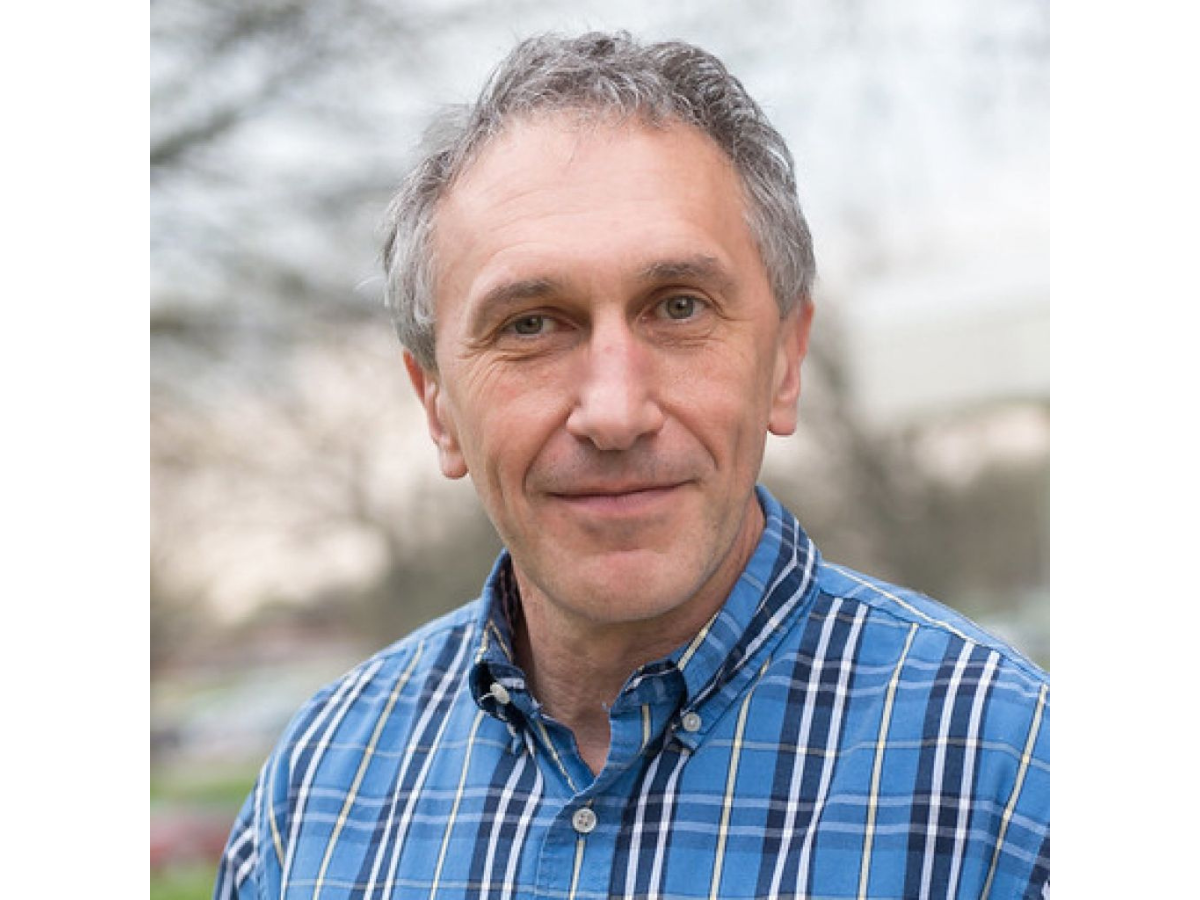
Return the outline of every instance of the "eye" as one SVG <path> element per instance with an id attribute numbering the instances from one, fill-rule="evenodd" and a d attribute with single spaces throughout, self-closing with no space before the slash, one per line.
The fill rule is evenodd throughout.
<path id="1" fill-rule="evenodd" d="M 554 320 L 540 314 L 528 314 L 512 320 L 505 329 L 522 336 L 537 336 L 553 330 Z"/>
<path id="2" fill-rule="evenodd" d="M 680 321 L 692 318 L 700 312 L 704 302 L 695 296 L 684 294 L 678 294 L 670 297 L 662 301 L 657 308 L 658 316 L 673 320 Z"/>

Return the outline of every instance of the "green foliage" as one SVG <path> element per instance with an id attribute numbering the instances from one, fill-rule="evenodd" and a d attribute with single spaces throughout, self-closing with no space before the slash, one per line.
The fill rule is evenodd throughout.
<path id="1" fill-rule="evenodd" d="M 195 864 L 171 867 L 151 875 L 150 886 L 150 900 L 207 900 L 211 898 L 215 880 L 215 868 L 210 866 Z"/>
<path id="2" fill-rule="evenodd" d="M 150 787 L 152 804 L 167 804 L 189 806 L 227 807 L 236 812 L 252 788 L 257 773 L 254 767 L 200 771 L 160 768 L 152 773 Z"/>

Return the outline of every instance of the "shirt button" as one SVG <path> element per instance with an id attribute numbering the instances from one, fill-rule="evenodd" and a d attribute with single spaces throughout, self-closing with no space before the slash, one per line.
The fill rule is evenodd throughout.
<path id="1" fill-rule="evenodd" d="M 695 712 L 690 711 L 682 716 L 681 723 L 684 730 L 690 733 L 695 733 L 702 727 L 702 720 L 700 715 Z"/>
<path id="2" fill-rule="evenodd" d="M 576 810 L 572 817 L 572 825 L 577 832 L 584 835 L 588 834 L 593 831 L 597 823 L 597 817 L 593 810 L 587 807 L 583 807 Z"/>
<path id="3" fill-rule="evenodd" d="M 509 704 L 511 700 L 511 696 L 504 686 L 497 682 L 491 685 L 489 691 L 490 695 L 499 703 L 503 705 Z"/>

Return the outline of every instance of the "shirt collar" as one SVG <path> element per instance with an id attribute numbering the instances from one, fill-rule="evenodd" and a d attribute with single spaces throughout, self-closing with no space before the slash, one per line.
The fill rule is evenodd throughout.
<path id="1" fill-rule="evenodd" d="M 514 629 L 519 622 L 521 615 L 519 595 L 509 553 L 504 549 L 497 559 L 485 584 L 481 598 L 478 625 L 479 639 L 469 677 L 469 682 L 474 700 L 482 709 L 507 721 L 506 705 L 496 697 L 494 685 L 498 684 L 507 691 L 524 691 L 526 687 L 525 676 L 517 664 L 514 646 Z"/>
<path id="2" fill-rule="evenodd" d="M 743 674 L 752 675 L 753 663 L 765 657 L 787 630 L 784 625 L 808 606 L 816 591 L 816 572 L 820 554 L 794 517 L 761 485 L 756 491 L 764 516 L 764 529 L 754 552 L 719 612 L 693 640 L 673 654 L 672 658 L 683 673 L 687 689 L 686 705 L 693 709 L 718 693 L 728 693 L 726 689 Z"/>
<path id="3" fill-rule="evenodd" d="M 713 698 L 736 695 L 738 683 L 753 673 L 753 662 L 764 658 L 787 630 L 784 625 L 808 607 L 817 589 L 816 571 L 820 561 L 819 551 L 794 518 L 764 487 L 757 487 L 757 497 L 764 514 L 764 530 L 751 557 L 722 608 L 695 637 L 666 658 L 645 665 L 641 673 L 677 667 L 685 682 L 684 706 L 693 709 Z M 496 683 L 511 692 L 525 690 L 525 676 L 517 664 L 512 639 L 520 618 L 520 600 L 508 551 L 503 551 L 494 565 L 481 597 L 479 639 L 470 681 L 476 703 L 494 715 L 502 711 L 492 692 Z"/>

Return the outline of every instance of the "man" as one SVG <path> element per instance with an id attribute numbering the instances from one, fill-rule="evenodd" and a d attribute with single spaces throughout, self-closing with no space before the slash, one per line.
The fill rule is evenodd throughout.
<path id="1" fill-rule="evenodd" d="M 470 476 L 506 547 L 478 600 L 388 648 L 323 691 L 296 716 L 235 824 L 218 879 L 217 897 L 676 898 L 1042 896 L 1048 881 L 1048 706 L 1045 674 L 959 616 L 919 595 L 824 562 L 793 516 L 756 484 L 767 433 L 792 433 L 812 315 L 813 258 L 787 148 L 756 105 L 714 57 L 681 43 L 641 46 L 624 35 L 538 38 L 517 46 L 470 109 L 457 111 L 431 130 L 426 154 L 392 203 L 385 253 L 389 293 L 410 374 L 447 478 Z"/>

